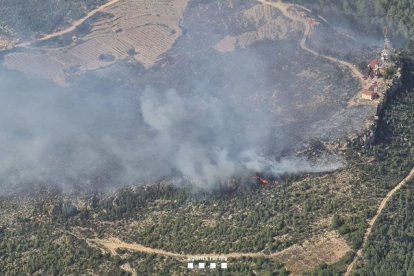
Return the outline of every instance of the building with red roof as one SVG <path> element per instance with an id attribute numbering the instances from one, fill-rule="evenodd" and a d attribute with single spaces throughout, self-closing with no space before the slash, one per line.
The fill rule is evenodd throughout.
<path id="1" fill-rule="evenodd" d="M 373 70 L 377 70 L 380 66 L 381 63 L 380 60 L 376 59 L 374 59 L 368 64 L 368 68 L 369 67 Z"/>

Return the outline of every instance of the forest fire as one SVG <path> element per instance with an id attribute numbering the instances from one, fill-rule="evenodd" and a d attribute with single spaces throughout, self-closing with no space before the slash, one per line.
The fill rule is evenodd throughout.
<path id="1" fill-rule="evenodd" d="M 254 177 L 260 185 L 268 185 L 270 183 L 269 180 L 260 176 L 256 176 Z"/>

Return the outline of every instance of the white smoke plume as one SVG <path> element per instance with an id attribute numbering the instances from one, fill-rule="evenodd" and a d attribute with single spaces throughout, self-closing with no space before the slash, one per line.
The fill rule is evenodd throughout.
<path id="1" fill-rule="evenodd" d="M 272 141 L 272 117 L 259 109 L 254 109 L 248 96 L 253 88 L 240 89 L 238 94 L 226 93 L 195 93 L 191 95 L 183 95 L 172 89 L 164 91 L 148 87 L 141 91 L 122 91 L 96 87 L 74 88 L 59 88 L 47 82 L 30 79 L 17 73 L 2 71 L 0 75 L 1 86 L 0 95 L 0 193 L 16 192 L 22 188 L 40 184 L 59 187 L 70 192 L 74 189 L 110 189 L 122 186 L 180 176 L 191 179 L 197 188 L 208 190 L 232 177 L 248 173 L 263 172 L 275 174 L 322 171 L 336 169 L 340 164 L 312 164 L 306 161 L 293 158 L 283 159 L 277 162 L 270 161 L 273 157 L 265 154 L 272 144 L 291 146 L 288 141 Z"/>

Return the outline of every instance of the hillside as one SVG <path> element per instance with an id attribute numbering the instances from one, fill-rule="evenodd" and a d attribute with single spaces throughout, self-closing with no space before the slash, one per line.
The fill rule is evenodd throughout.
<path id="1" fill-rule="evenodd" d="M 1 52 L 0 61 L 0 275 L 382 275 L 408 275 L 414 272 L 414 130 L 414 41 L 402 49 L 390 49 L 390 57 L 368 69 L 367 63 L 382 56 L 376 48 L 385 40 L 374 31 L 388 25 L 395 34 L 408 37 L 413 34 L 410 2 L 372 0 L 362 1 L 291 1 L 304 6 L 266 0 L 122 0 L 106 5 L 107 1 L 61 1 L 47 0 L 27 2 L 0 0 L 0 18 L 15 31 L 8 34 L 26 41 Z M 363 29 L 344 28 L 342 19 Z"/>
<path id="2" fill-rule="evenodd" d="M 414 181 L 410 181 L 398 192 L 390 202 L 374 227 L 372 237 L 368 242 L 363 258 L 357 265 L 356 275 L 365 275 L 368 271 L 373 272 L 377 275 L 384 275 L 391 274 L 395 271 L 407 275 L 413 272 L 412 255 L 413 238 L 412 233 L 413 226 L 412 223 L 413 214 L 412 209 L 412 200 L 414 185 Z M 384 123 L 392 126 L 397 132 L 400 125 L 414 126 L 414 112 L 413 108 L 414 104 L 414 84 L 412 76 L 414 72 L 414 57 L 411 46 L 402 56 L 404 60 L 406 73 L 403 81 L 404 87 L 391 106 L 384 111 L 385 118 Z M 403 136 L 401 141 L 406 149 L 412 153 L 414 149 L 412 142 L 414 138 L 412 128 L 411 131 L 406 133 L 398 130 Z M 380 135 L 386 141 L 390 138 L 381 130 Z M 411 154 L 406 157 L 412 161 Z M 403 116 L 394 116 L 399 113 Z"/>
<path id="3" fill-rule="evenodd" d="M 411 0 L 394 0 L 390 1 L 384 0 L 364 0 L 366 1 L 352 0 L 335 1 L 325 0 L 296 0 L 291 2 L 300 3 L 311 8 L 331 18 L 335 18 L 335 14 L 350 19 L 356 23 L 357 23 L 359 28 L 366 32 L 375 31 L 381 33 L 383 28 L 388 28 L 397 36 L 402 36 L 408 39 L 412 38 L 414 34 L 414 18 L 412 15 L 414 11 L 414 7 Z M 347 24 L 347 22 L 342 21 L 343 24 Z"/>
<path id="4" fill-rule="evenodd" d="M 49 272 L 56 271 L 72 273 L 88 270 L 116 273 L 121 273 L 120 267 L 131 267 L 135 270 L 159 273 L 172 270 L 185 273 L 185 269 L 181 259 L 170 256 L 154 255 L 130 248 L 119 248 L 112 252 L 112 257 L 106 252 L 105 239 L 115 237 L 127 243 L 137 243 L 147 247 L 171 252 L 192 254 L 241 252 L 263 252 L 263 257 L 252 255 L 241 259 L 229 257 L 229 273 L 254 270 L 262 272 L 280 270 L 304 272 L 326 262 L 332 266 L 321 266 L 314 271 L 344 271 L 353 256 L 353 252 L 361 246 L 368 219 L 372 217 L 379 203 L 388 191 L 404 178 L 413 165 L 414 153 L 410 144 L 414 140 L 412 129 L 412 87 L 409 81 L 411 72 L 408 60 L 404 60 L 403 87 L 398 90 L 381 115 L 376 143 L 368 147 L 355 141 L 343 153 L 348 160 L 346 169 L 325 175 L 289 176 L 275 180 L 267 187 L 254 186 L 237 188 L 219 193 L 195 195 L 188 190 L 171 186 L 167 182 L 133 189 L 126 189 L 111 195 L 97 195 L 93 197 L 69 198 L 52 191 L 36 193 L 28 198 L 2 199 L 2 241 L 0 245 L 2 273 L 11 274 L 39 271 Z M 335 257 L 323 255 L 314 250 L 328 250 L 338 245 L 343 253 Z M 389 222 L 381 217 L 374 227 L 372 239 L 377 239 L 377 233 Z M 284 249 L 298 257 L 294 260 L 282 254 L 267 259 L 267 255 Z M 370 238 L 366 253 L 368 270 L 373 257 Z M 293 253 L 298 244 L 309 254 L 303 256 Z M 380 261 L 387 267 L 395 267 L 396 259 Z M 25 206 L 16 212 L 15 205 Z M 393 209 L 387 206 L 385 216 Z M 390 202 L 398 202 L 399 195 Z"/>
<path id="5" fill-rule="evenodd" d="M 92 10 L 98 6 L 104 4 L 107 0 L 73 0 L 69 1 L 51 0 L 30 1 L 20 0 L 1 0 L 0 3 L 0 35 L 7 35 L 16 36 L 22 38 L 29 38 L 34 34 L 49 33 L 66 26 L 85 15 L 88 11 Z"/>

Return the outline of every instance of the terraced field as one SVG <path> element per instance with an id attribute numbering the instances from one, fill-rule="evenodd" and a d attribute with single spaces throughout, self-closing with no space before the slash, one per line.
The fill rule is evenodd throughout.
<path id="1" fill-rule="evenodd" d="M 151 85 L 165 90 L 173 88 L 187 95 L 194 93 L 195 83 L 202 82 L 209 83 L 217 93 L 246 90 L 245 80 L 249 79 L 248 94 L 238 96 L 271 114 L 275 119 L 270 128 L 286 128 L 288 134 L 283 131 L 276 131 L 282 140 L 303 139 L 299 136 L 306 135 L 308 140 L 315 138 L 334 139 L 365 128 L 367 119 L 374 114 L 372 106 L 347 107 L 348 102 L 356 96 L 361 87 L 348 69 L 337 64 L 334 59 L 324 59 L 302 48 L 304 28 L 300 21 L 287 17 L 278 9 L 269 4 L 256 1 L 202 1 L 189 3 L 185 0 L 170 0 L 153 2 L 145 0 L 118 0 L 111 3 L 68 29 L 44 36 L 16 52 L 4 56 L 3 64 L 8 68 L 52 80 L 61 85 L 68 85 L 68 80 L 105 68 L 128 63 L 141 65 L 140 77 L 128 76 L 127 80 L 134 80 L 139 89 Z M 227 78 L 217 82 L 211 79 L 219 78 L 214 74 L 221 74 Z M 120 70 L 99 71 L 110 72 L 108 78 Z M 239 70 L 241 66 L 246 66 L 242 76 Z"/>
<path id="2" fill-rule="evenodd" d="M 144 0 L 121 0 L 104 8 L 93 16 L 84 21 L 75 28 L 69 27 L 70 32 L 63 31 L 38 39 L 42 47 L 38 48 L 25 45 L 30 51 L 6 56 L 4 63 L 6 67 L 28 73 L 27 61 L 36 69 L 34 74 L 40 76 L 51 79 L 64 86 L 64 75 L 68 73 L 91 71 L 128 59 L 133 59 L 147 68 L 153 66 L 162 54 L 169 50 L 182 32 L 179 24 L 187 4 L 187 0 L 150 1 Z"/>

